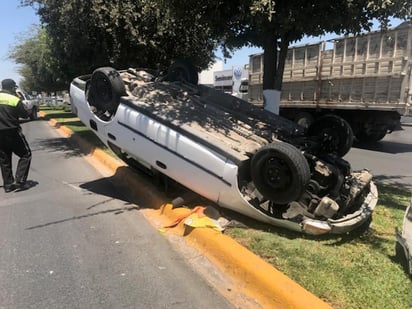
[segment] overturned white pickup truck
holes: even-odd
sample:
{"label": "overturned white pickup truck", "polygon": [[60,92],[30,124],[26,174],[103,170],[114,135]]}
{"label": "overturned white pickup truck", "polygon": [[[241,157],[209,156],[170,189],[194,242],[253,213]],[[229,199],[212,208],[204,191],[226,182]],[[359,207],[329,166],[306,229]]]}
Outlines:
{"label": "overturned white pickup truck", "polygon": [[342,159],[352,145],[353,135],[349,125],[342,119],[334,115],[326,116],[314,123],[306,130],[292,122],[254,106],[245,101],[202,85],[197,85],[197,71],[188,63],[178,60],[163,74],[147,69],[132,69],[120,71],[107,67],[96,69],[92,74],[75,78],[71,83],[70,92],[72,110],[96,135],[122,159],[132,165],[140,165],[163,174],[205,198],[219,205],[266,223],[310,234],[345,233],[370,222],[378,194],[370,173],[365,170],[353,172],[348,162]]}

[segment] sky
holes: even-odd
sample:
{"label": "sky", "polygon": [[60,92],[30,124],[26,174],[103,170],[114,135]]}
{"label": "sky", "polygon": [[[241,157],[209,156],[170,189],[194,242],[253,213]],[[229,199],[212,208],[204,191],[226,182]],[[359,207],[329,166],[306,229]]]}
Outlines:
{"label": "sky", "polygon": [[35,24],[39,24],[39,19],[32,7],[19,7],[20,3],[20,0],[0,0],[0,7],[1,16],[0,21],[0,80],[7,78],[12,78],[18,83],[21,78],[17,71],[17,65],[8,59],[8,54],[18,42],[17,38],[30,30],[31,25]]}
{"label": "sky", "polygon": [[[32,25],[40,23],[37,15],[32,7],[20,7],[20,0],[0,0],[0,13],[1,11],[0,25],[0,80],[7,78],[13,78],[18,84],[21,79],[20,75],[18,73],[18,65],[8,59],[8,55],[12,49],[18,42],[18,37],[28,33]],[[235,52],[231,59],[217,59],[224,61],[224,69],[230,69],[237,66],[243,66],[249,62],[249,55],[262,52],[261,48],[244,48]],[[336,35],[329,35],[324,37],[312,38],[306,38],[296,44],[306,44],[311,42],[315,42],[336,37]],[[393,20],[392,26],[396,26],[401,22],[397,20]],[[222,54],[218,52],[217,57],[222,58]],[[375,31],[377,28],[376,24]]]}

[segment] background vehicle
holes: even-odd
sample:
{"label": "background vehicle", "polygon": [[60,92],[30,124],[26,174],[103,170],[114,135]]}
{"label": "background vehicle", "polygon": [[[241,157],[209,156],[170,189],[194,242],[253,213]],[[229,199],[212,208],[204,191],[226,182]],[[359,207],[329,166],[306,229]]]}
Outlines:
{"label": "background vehicle", "polygon": [[[400,120],[401,116],[411,115],[412,95],[412,24],[406,22],[393,29],[383,32],[374,32],[357,36],[338,38],[330,41],[290,48],[288,53],[284,71],[280,107],[280,115],[295,121],[306,127],[316,119],[325,114],[335,114],[345,119],[351,126],[356,138],[360,141],[377,141],[381,139],[388,133],[400,128]],[[249,72],[249,99],[253,104],[263,104],[262,88],[263,68],[263,54],[250,55]]]}
{"label": "background vehicle", "polygon": [[31,120],[36,120],[38,116],[37,113],[39,110],[39,100],[36,98],[31,96],[26,92],[20,89],[16,89],[16,93],[21,99],[28,113]]}

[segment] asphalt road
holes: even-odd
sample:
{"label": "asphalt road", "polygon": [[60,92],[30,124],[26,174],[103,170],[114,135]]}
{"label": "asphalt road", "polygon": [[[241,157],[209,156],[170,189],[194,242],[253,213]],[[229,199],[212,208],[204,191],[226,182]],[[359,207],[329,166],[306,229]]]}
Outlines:
{"label": "asphalt road", "polygon": [[26,191],[9,193],[0,190],[0,308],[26,309],[31,308],[153,308],[232,308],[231,304],[204,281],[184,260],[163,236],[146,221],[135,205],[129,203],[108,178],[101,175],[74,150],[45,121],[35,121],[23,124],[24,132],[32,148],[33,158],[29,178],[38,184]]}
{"label": "asphalt road", "polygon": [[369,168],[374,176],[375,181],[385,184],[398,186],[405,189],[412,191],[412,118],[404,118],[403,130],[395,131],[388,135],[380,142],[368,145],[360,145],[355,143],[351,150],[345,157],[352,165],[353,169]]}

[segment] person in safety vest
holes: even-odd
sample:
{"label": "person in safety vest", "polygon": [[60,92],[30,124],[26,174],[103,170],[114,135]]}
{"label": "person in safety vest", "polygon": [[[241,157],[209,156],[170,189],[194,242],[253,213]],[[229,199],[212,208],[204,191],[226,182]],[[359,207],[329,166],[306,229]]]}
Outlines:
{"label": "person in safety vest", "polygon": [[[28,114],[20,98],[16,96],[15,90],[17,86],[14,80],[10,79],[4,79],[1,83],[2,90],[0,92],[0,164],[3,181],[3,187],[6,192],[11,192],[17,190],[25,190],[29,188],[27,181],[31,160],[31,151],[20,126],[19,117],[27,118]],[[20,157],[19,159],[16,171],[15,178],[13,177],[12,158],[13,153]]]}

